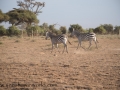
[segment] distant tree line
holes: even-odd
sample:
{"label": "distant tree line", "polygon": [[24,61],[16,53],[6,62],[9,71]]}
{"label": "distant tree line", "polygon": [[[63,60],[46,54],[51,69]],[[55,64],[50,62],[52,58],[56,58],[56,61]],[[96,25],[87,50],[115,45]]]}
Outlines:
{"label": "distant tree line", "polygon": [[72,32],[73,27],[74,29],[79,31],[82,32],[87,32],[87,33],[91,32],[95,32],[97,34],[119,34],[120,26],[117,26],[113,27],[113,25],[109,24],[104,24],[99,26],[95,28],[83,29],[81,25],[77,24],[73,24],[69,26],[68,31],[67,28],[65,26],[61,26],[59,25],[60,27],[61,28],[57,29],[54,27],[59,24],[47,25],[49,24],[45,23],[41,24],[43,25],[38,25],[39,21],[37,18],[37,15],[40,13],[42,13],[41,9],[44,7],[45,7],[45,3],[37,2],[34,0],[27,0],[21,1],[22,0],[17,1],[17,5],[21,8],[16,9],[18,8],[12,8],[14,9],[7,12],[8,13],[3,13],[1,9],[0,12],[0,23],[5,22],[10,22],[8,23],[12,25],[7,29],[6,30],[4,26],[0,26],[0,36],[5,36],[3,35],[12,36],[21,36],[26,35],[34,37],[33,36],[45,35],[46,30],[47,31],[50,31],[56,34],[56,35],[60,34],[64,34],[68,32]]}
{"label": "distant tree line", "polygon": [[97,34],[119,34],[120,26],[117,26],[113,27],[113,25],[109,24],[104,24],[99,26],[95,28],[83,29],[82,26],[81,26],[78,24],[72,24],[74,25],[70,25],[69,30],[69,32],[72,32],[73,27],[74,29],[84,33],[84,32],[88,33],[93,32]]}
{"label": "distant tree line", "polygon": [[0,36],[5,36],[3,35],[12,36],[21,36],[22,34],[23,33],[23,34],[28,36],[32,36],[32,33],[34,37],[35,36],[45,35],[46,30],[47,31],[50,31],[57,35],[60,34],[64,34],[72,32],[73,28],[76,30],[77,30],[82,33],[88,33],[93,32],[97,34],[119,34],[120,26],[115,26],[114,28],[111,24],[107,24],[101,25],[95,28],[83,29],[82,26],[78,25],[80,24],[76,24],[70,25],[70,26],[67,31],[67,28],[64,26],[60,26],[60,28],[58,29],[55,28],[55,25],[48,25],[47,23],[43,23],[43,24],[39,26],[37,25],[32,26],[31,24],[31,26],[27,26],[25,30],[24,29],[22,33],[22,30],[17,28],[19,28],[19,27],[14,25],[10,26],[7,30],[4,26],[0,26]]}

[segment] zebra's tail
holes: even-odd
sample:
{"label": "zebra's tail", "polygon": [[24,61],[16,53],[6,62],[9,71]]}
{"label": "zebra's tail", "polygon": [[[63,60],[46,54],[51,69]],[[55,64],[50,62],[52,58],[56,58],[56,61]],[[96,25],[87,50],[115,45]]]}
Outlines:
{"label": "zebra's tail", "polygon": [[97,39],[96,38],[97,43],[99,43]]}
{"label": "zebra's tail", "polygon": [[69,44],[72,45],[70,41],[68,39]]}

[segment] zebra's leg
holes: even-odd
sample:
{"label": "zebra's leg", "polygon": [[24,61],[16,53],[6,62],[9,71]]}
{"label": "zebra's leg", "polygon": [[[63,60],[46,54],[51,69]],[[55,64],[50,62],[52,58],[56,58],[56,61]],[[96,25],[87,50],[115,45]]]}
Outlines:
{"label": "zebra's leg", "polygon": [[78,46],[76,50],[80,47],[79,46],[83,48],[84,50],[85,48],[81,46],[81,41],[80,43],[79,41]]}
{"label": "zebra's leg", "polygon": [[66,52],[68,53],[67,47],[67,43],[66,46]]}
{"label": "zebra's leg", "polygon": [[98,44],[98,41],[96,37],[92,40],[96,43],[95,44],[97,49],[98,49],[97,42]]}
{"label": "zebra's leg", "polygon": [[79,46],[83,48],[84,49],[86,48],[82,47],[81,42],[82,41],[79,41],[78,46],[76,50],[80,47]]}
{"label": "zebra's leg", "polygon": [[60,53],[58,46],[58,44],[56,44],[56,47],[59,53]]}
{"label": "zebra's leg", "polygon": [[97,50],[98,48],[97,43],[94,39],[94,41],[96,45]]}
{"label": "zebra's leg", "polygon": [[52,44],[52,49],[51,53],[52,53],[54,48],[54,44]]}
{"label": "zebra's leg", "polygon": [[64,43],[64,48],[62,53],[64,53],[65,48],[66,48],[65,44]]}
{"label": "zebra's leg", "polygon": [[67,53],[68,53],[67,46],[67,44],[63,43],[64,45],[63,53],[64,53],[65,48]]}
{"label": "zebra's leg", "polygon": [[79,48],[80,42],[79,42],[76,50]]}
{"label": "zebra's leg", "polygon": [[96,38],[97,43],[99,43],[97,39]]}
{"label": "zebra's leg", "polygon": [[78,46],[76,50],[80,47],[79,46],[83,48],[84,49],[86,49],[82,47],[81,44],[81,39],[79,39],[78,42]]}
{"label": "zebra's leg", "polygon": [[81,46],[84,50],[86,48],[82,47],[81,42],[80,41],[80,48]]}
{"label": "zebra's leg", "polygon": [[89,45],[88,50],[90,48],[91,44],[91,40],[89,40]]}

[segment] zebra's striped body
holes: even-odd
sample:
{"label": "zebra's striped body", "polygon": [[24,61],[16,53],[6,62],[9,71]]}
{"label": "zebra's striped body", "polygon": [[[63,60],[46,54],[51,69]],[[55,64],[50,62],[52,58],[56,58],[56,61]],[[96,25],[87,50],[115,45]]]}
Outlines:
{"label": "zebra's striped body", "polygon": [[[57,45],[58,48],[58,44],[63,43],[64,45],[64,46],[63,53],[66,47],[66,51],[68,54],[67,45],[67,40],[68,42],[67,38],[68,39],[66,35],[64,34],[58,35],[54,35],[50,32],[46,32],[46,40],[49,36],[50,37],[52,45],[52,52],[53,50],[54,45]],[[70,42],[69,41],[69,43],[70,43]]]}
{"label": "zebra's striped body", "polygon": [[79,45],[84,49],[81,45],[81,42],[84,41],[89,41],[89,45],[88,49],[89,49],[91,45],[91,41],[94,41],[96,45],[96,48],[99,48],[97,46],[97,42],[98,42],[96,38],[96,34],[94,33],[81,33],[73,29],[72,34],[71,32],[71,36],[75,36],[74,35],[77,37],[78,41],[78,45],[77,50],[79,47]]}

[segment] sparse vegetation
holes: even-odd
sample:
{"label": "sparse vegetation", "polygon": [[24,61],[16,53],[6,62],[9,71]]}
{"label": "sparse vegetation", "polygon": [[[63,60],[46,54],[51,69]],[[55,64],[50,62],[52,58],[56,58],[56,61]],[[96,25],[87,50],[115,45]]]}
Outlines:
{"label": "sparse vegetation", "polygon": [[97,37],[102,39],[106,38],[111,39],[119,39],[120,37],[119,35],[112,35],[109,34],[105,35],[97,35]]}
{"label": "sparse vegetation", "polygon": [[37,41],[33,39],[32,41],[31,39],[31,42],[35,42]]}
{"label": "sparse vegetation", "polygon": [[7,39],[9,37],[5,36],[0,37],[3,39]]}
{"label": "sparse vegetation", "polygon": [[0,40],[0,45],[3,44]]}
{"label": "sparse vegetation", "polygon": [[16,43],[20,42],[20,40],[15,40]]}

